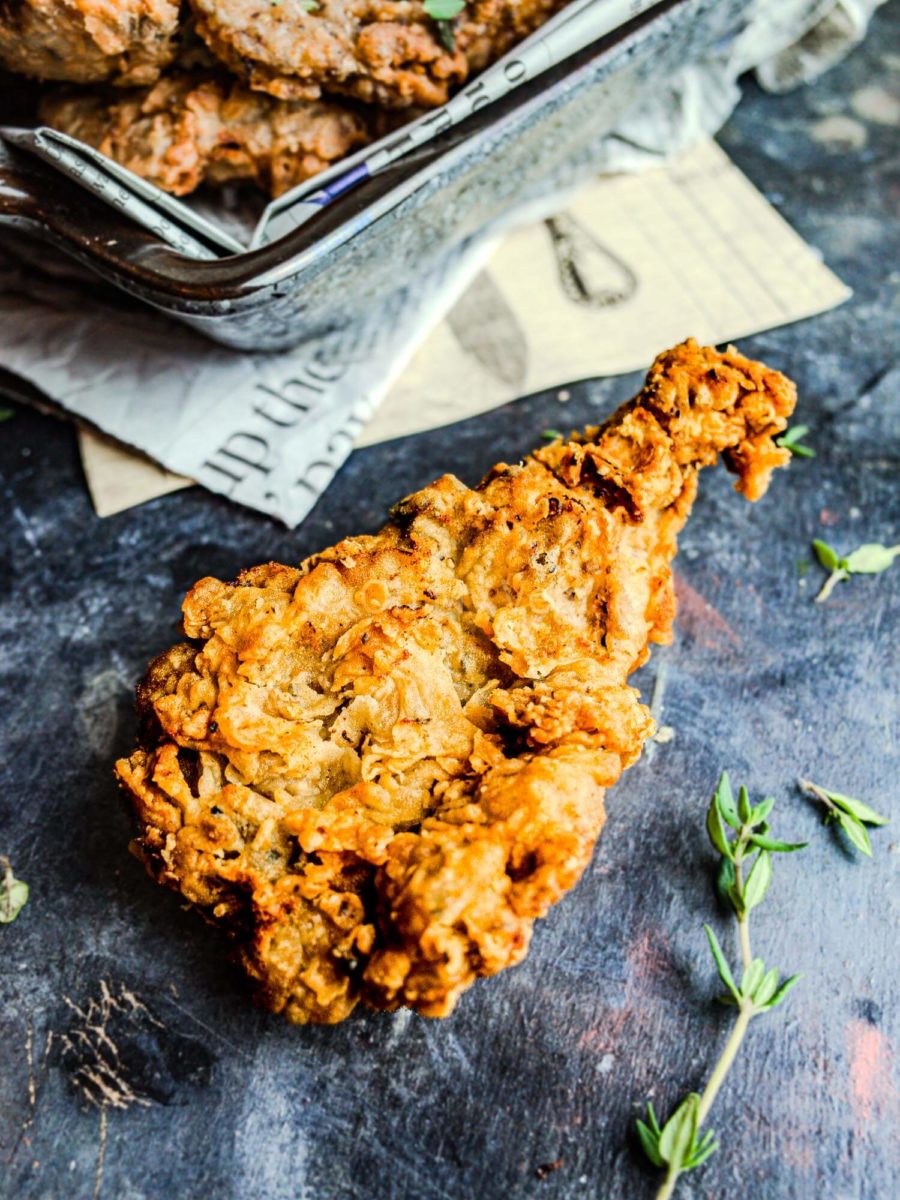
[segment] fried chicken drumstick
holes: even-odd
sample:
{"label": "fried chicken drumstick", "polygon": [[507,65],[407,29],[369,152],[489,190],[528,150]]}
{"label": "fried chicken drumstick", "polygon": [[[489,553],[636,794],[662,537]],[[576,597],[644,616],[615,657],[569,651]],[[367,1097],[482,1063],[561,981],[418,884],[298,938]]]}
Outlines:
{"label": "fried chicken drumstick", "polygon": [[429,16],[422,0],[320,0],[313,6],[302,0],[281,0],[279,4],[261,5],[254,0],[191,0],[197,30],[220,61],[252,86],[284,99],[315,98],[322,92],[341,92],[388,107],[435,107],[447,102],[451,89],[491,63],[564,7],[568,0],[470,0],[454,25],[454,35],[449,45],[441,25]]}
{"label": "fried chicken drumstick", "polygon": [[143,746],[116,766],[137,818],[136,848],[152,875],[230,931],[263,1004],[297,1022],[340,1022],[360,1000],[383,1010],[405,1005],[429,1016],[446,1016],[474,980],[516,964],[526,955],[535,921],[581,877],[604,821],[604,793],[636,759],[654,724],[627,677],[648,659],[650,642],[670,642],[675,605],[670,565],[696,493],[698,472],[722,455],[744,496],[755,501],[790,454],[775,443],[795,405],[795,388],[785,377],[730,350],[722,354],[688,341],[656,359],[640,394],[603,425],[541,448],[517,466],[498,465],[475,490],[448,475],[398,504],[381,533],[345,540],[295,568],[270,563],[247,571],[233,584],[203,578],[184,600],[184,641],[156,660],[139,690]]}
{"label": "fried chicken drumstick", "polygon": [[165,66],[175,57],[180,5],[174,0],[5,0],[0,6],[0,68],[38,79],[84,83],[109,81],[135,87],[154,83]]}
{"label": "fried chicken drumstick", "polygon": [[376,126],[372,118],[337,101],[281,101],[213,73],[174,71],[147,89],[111,92],[59,91],[43,98],[40,108],[41,121],[94,147],[143,178],[176,195],[190,194],[202,183],[213,185],[250,180],[277,197],[373,139]]}

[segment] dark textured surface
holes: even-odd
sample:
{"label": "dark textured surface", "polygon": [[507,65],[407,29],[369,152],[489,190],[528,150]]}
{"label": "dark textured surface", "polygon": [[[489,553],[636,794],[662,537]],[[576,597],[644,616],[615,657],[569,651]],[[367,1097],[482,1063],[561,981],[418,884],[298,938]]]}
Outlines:
{"label": "dark textured surface", "polygon": [[[839,311],[745,341],[742,348],[795,376],[818,457],[781,474],[755,509],[735,496],[724,473],[707,474],[678,559],[682,599],[675,646],[656,655],[641,679],[648,693],[663,660],[668,668],[662,721],[678,730],[674,743],[655,746],[610,795],[610,821],[586,878],[539,929],[526,964],[472,990],[448,1022],[361,1014],[336,1029],[294,1029],[251,1008],[212,931],[147,880],[125,851],[128,833],[109,769],[132,736],[131,688],[149,656],[173,640],[181,593],[203,573],[232,577],[242,565],[271,558],[294,561],[345,533],[376,528],[392,500],[451,468],[471,482],[498,457],[517,458],[545,428],[590,422],[632,391],[636,378],[576,386],[567,405],[541,395],[462,425],[354,454],[307,522],[294,534],[195,489],[98,522],[83,487],[72,428],[22,410],[0,428],[4,558],[0,595],[3,737],[0,844],[33,892],[15,925],[0,928],[0,1191],[5,1196],[301,1200],[652,1196],[656,1177],[639,1162],[629,1131],[636,1105],[651,1095],[662,1110],[703,1078],[730,1020],[718,1006],[701,928],[714,906],[702,828],[704,803],[720,768],[779,799],[779,831],[813,842],[805,855],[782,861],[756,927],[759,952],[806,977],[783,1010],[759,1022],[712,1116],[724,1148],[679,1190],[681,1196],[887,1200],[900,1195],[900,1079],[890,1063],[900,995],[896,831],[876,833],[876,862],[856,861],[820,824],[791,781],[807,773],[900,816],[897,800],[900,572],[843,584],[824,608],[811,603],[821,572],[798,573],[813,536],[826,536],[844,551],[865,540],[900,541],[896,175],[896,129],[854,114],[860,89],[882,86],[898,29],[897,8],[880,13],[867,45],[808,92],[767,98],[753,87],[721,139],[741,166],[856,292]],[[63,997],[83,1005],[105,979],[133,989],[152,1014],[113,1014],[127,1084],[148,1102],[108,1114],[100,1187],[96,1187],[101,1117],[78,1102],[58,1036],[79,1026]],[[842,150],[832,137],[841,130],[864,145]]]}

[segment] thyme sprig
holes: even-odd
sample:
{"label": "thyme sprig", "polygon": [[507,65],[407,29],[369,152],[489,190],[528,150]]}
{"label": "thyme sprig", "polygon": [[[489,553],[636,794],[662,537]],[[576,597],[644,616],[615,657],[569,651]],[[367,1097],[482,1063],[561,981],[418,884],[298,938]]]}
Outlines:
{"label": "thyme sprig", "polygon": [[637,1120],[637,1130],[644,1152],[654,1165],[666,1168],[666,1174],[656,1200],[669,1200],[682,1173],[702,1165],[719,1147],[714,1132],[701,1130],[754,1017],[781,1005],[800,977],[796,974],[783,979],[780,971],[752,954],[749,915],[764,899],[771,881],[773,855],[800,851],[807,843],[786,842],[772,837],[768,820],[775,802],[770,797],[753,806],[746,788],[741,786],[736,803],[727,772],[723,772],[707,812],[706,826],[710,842],[721,858],[716,888],[737,919],[741,966],[739,983],[711,926],[703,925],[719,977],[726,991],[719,999],[737,1008],[737,1016],[727,1041],[701,1093],[688,1093],[662,1127],[651,1104],[647,1104],[647,1121]]}
{"label": "thyme sprig", "polygon": [[0,871],[3,875],[0,879],[0,923],[8,924],[15,920],[28,899],[29,891],[28,884],[15,878],[9,859],[4,855],[0,855]]}
{"label": "thyme sprig", "polygon": [[878,574],[890,568],[894,561],[900,554],[900,544],[890,547],[877,543],[869,543],[862,545],[845,557],[841,557],[831,546],[819,539],[813,539],[812,546],[820,565],[831,573],[815,599],[821,603],[828,599],[837,583],[847,580],[853,574]]}
{"label": "thyme sprig", "polygon": [[872,846],[866,826],[885,826],[889,820],[864,803],[851,797],[829,790],[808,780],[800,779],[797,784],[802,790],[822,803],[826,809],[824,824],[835,824],[844,832],[851,843],[865,855],[872,858]]}
{"label": "thyme sprig", "polygon": [[[771,882],[773,855],[801,851],[808,843],[785,842],[772,836],[768,822],[775,802],[770,797],[753,806],[747,789],[741,786],[736,803],[727,772],[723,772],[707,812],[706,826],[709,839],[720,858],[716,887],[725,905],[731,909],[737,921],[741,968],[739,982],[711,926],[703,925],[719,978],[726,991],[718,998],[738,1011],[725,1045],[702,1091],[687,1094],[662,1126],[651,1103],[647,1104],[646,1120],[637,1120],[637,1133],[648,1160],[667,1171],[656,1200],[670,1200],[680,1175],[703,1164],[719,1147],[714,1133],[702,1127],[754,1018],[780,1005],[801,977],[797,974],[782,978],[777,968],[767,968],[762,959],[752,955],[749,914],[764,900]],[[826,822],[837,822],[860,849],[872,855],[865,825],[885,825],[888,820],[864,803],[802,779],[798,783],[826,806]]]}
{"label": "thyme sprig", "polygon": [[813,458],[816,454],[815,450],[802,443],[801,439],[805,437],[810,427],[806,425],[800,424],[788,428],[783,434],[775,439],[776,445],[782,448],[788,449],[793,456],[807,458]]}

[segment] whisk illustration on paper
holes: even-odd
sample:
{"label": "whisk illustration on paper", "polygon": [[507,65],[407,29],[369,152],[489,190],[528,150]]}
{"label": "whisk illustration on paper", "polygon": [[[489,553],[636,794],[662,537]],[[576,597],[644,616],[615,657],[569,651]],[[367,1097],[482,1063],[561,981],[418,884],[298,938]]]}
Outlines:
{"label": "whisk illustration on paper", "polygon": [[571,214],[563,213],[545,221],[552,243],[563,293],[575,304],[598,309],[617,307],[626,303],[636,295],[639,285],[638,277],[628,264],[601,243]]}
{"label": "whisk illustration on paper", "polygon": [[527,377],[529,352],[528,341],[516,316],[491,274],[482,270],[447,314],[446,320],[460,347],[473,357],[494,379],[518,392],[524,386]]}

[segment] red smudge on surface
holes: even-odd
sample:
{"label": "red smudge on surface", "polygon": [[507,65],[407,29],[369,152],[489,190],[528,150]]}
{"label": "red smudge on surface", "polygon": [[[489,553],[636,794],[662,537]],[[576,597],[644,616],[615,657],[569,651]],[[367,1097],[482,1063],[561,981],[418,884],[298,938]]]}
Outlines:
{"label": "red smudge on surface", "polygon": [[629,946],[627,952],[627,960],[636,982],[641,983],[657,978],[663,978],[669,975],[672,969],[672,964],[668,949],[668,938],[662,930],[646,929]]}
{"label": "red smudge on surface", "polygon": [[652,1028],[664,1009],[660,996],[664,989],[665,981],[671,978],[674,968],[669,951],[667,935],[661,929],[646,929],[630,945],[626,954],[629,971],[625,987],[625,1003],[620,1007],[606,1007],[599,1011],[595,1025],[583,1032],[579,1038],[580,1047],[599,1056],[616,1050],[620,1045],[623,1028],[629,1023]]}
{"label": "red smudge on surface", "polygon": [[676,572],[674,576],[675,591],[678,604],[677,621],[680,626],[706,648],[720,649],[726,637],[736,647],[741,645],[741,639],[732,629],[715,607],[711,604]]}
{"label": "red smudge on surface", "polygon": [[805,1129],[803,1139],[793,1136],[782,1138],[779,1143],[779,1153],[787,1164],[801,1171],[809,1171],[815,1167],[814,1142],[814,1132],[810,1129]]}
{"label": "red smudge on surface", "polygon": [[865,1020],[857,1019],[849,1022],[844,1030],[850,1059],[849,1075],[850,1081],[850,1099],[858,1131],[862,1132],[874,1116],[881,1116],[894,1107],[896,1098],[892,1078],[892,1047],[888,1038],[877,1028]]}
{"label": "red smudge on surface", "polygon": [[822,525],[831,526],[838,524],[841,519],[839,515],[824,507],[819,514],[819,520]]}

